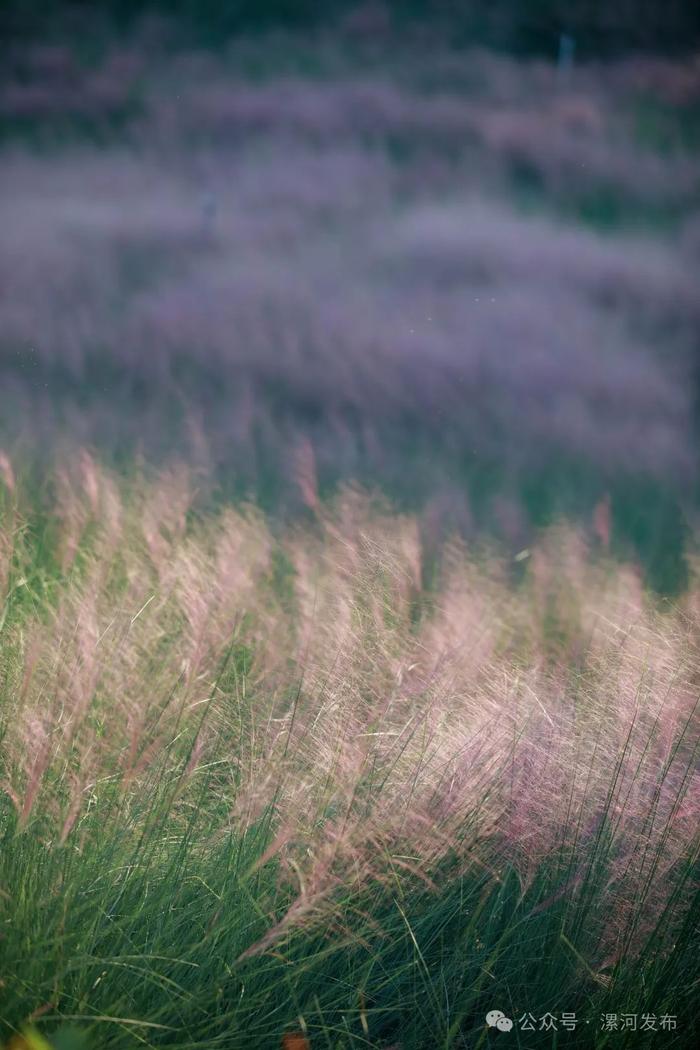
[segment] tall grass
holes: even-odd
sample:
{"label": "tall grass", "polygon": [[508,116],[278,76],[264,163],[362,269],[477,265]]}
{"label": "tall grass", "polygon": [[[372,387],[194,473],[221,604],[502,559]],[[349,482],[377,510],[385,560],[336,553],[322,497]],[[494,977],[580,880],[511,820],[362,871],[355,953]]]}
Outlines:
{"label": "tall grass", "polygon": [[520,60],[456,46],[439,30],[430,46],[407,33],[369,30],[364,43],[323,32],[311,41],[280,32],[235,40],[214,52],[174,46],[165,26],[145,23],[131,34],[93,40],[81,27],[79,38],[11,39],[0,79],[0,445],[36,461],[59,442],[88,444],[118,463],[141,453],[154,462],[177,454],[217,471],[219,480],[272,509],[295,510],[296,489],[287,483],[297,457],[311,447],[322,493],[353,477],[382,487],[409,509],[453,503],[464,532],[500,533],[514,553],[529,543],[530,526],[560,512],[584,518],[610,493],[615,541],[641,555],[653,583],[671,593],[684,587],[684,519],[697,517],[699,207],[700,67],[694,58],[578,62],[563,75],[554,61]]}
{"label": "tall grass", "polygon": [[64,465],[40,499],[28,494],[3,458],[0,570],[3,589],[1,677],[0,1026],[5,1037],[31,1020],[46,1035],[75,1024],[92,1046],[261,1047],[278,1044],[284,1031],[304,1031],[313,1047],[484,1047],[501,1035],[484,1023],[491,1008],[512,1016],[577,1013],[577,1030],[510,1036],[516,1045],[608,1047],[601,1014],[676,1015],[673,1032],[615,1032],[615,1046],[693,1045],[698,941],[698,586],[694,580],[681,605],[659,607],[630,568],[609,566],[604,552],[564,526],[552,528],[511,568],[491,552],[448,541],[425,587],[427,555],[417,523],[358,490],[345,489],[330,508],[310,499],[306,524],[273,534],[255,507],[209,509],[197,491],[203,480],[182,468],[121,483],[85,453]]}

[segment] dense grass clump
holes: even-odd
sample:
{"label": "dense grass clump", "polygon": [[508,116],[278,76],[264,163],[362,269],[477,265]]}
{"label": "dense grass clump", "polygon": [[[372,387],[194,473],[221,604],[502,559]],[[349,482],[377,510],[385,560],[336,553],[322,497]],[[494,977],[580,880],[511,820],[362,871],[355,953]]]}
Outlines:
{"label": "dense grass clump", "polygon": [[[527,1045],[589,1047],[611,1046],[604,1015],[638,1014],[639,1026],[614,1032],[615,1046],[692,1046],[697,1035],[692,993],[698,977],[698,586],[694,578],[680,605],[658,607],[631,568],[612,566],[577,533],[555,525],[518,558],[516,575],[488,550],[468,550],[457,538],[443,545],[425,586],[425,548],[415,521],[350,488],[331,507],[309,507],[307,523],[274,534],[254,507],[207,509],[184,468],[124,484],[83,454],[59,470],[40,500],[27,494],[1,459],[0,577],[3,598],[0,680],[0,1030],[5,1039],[30,1022],[49,1039],[84,1039],[88,1047],[266,1047],[297,1030],[315,1047],[486,1047],[502,1034],[484,1022],[493,1008],[510,1015]],[[656,1017],[655,1029],[640,1030],[642,1014]],[[578,1017],[574,1030],[562,1028],[562,1014]]]}

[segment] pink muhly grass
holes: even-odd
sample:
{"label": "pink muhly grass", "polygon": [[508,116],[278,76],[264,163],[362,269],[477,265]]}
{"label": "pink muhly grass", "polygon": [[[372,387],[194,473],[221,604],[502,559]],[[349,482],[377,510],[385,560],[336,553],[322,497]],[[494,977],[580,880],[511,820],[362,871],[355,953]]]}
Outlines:
{"label": "pink muhly grass", "polygon": [[8,492],[12,495],[15,491],[16,484],[15,475],[13,470],[12,463],[7,453],[0,449],[0,478],[4,484]]}
{"label": "pink muhly grass", "polygon": [[[61,578],[50,606],[4,626],[18,666],[7,724],[5,784],[23,828],[44,808],[59,843],[87,825],[88,799],[115,788],[126,813],[166,784],[164,820],[181,821],[209,770],[226,813],[211,838],[267,826],[270,837],[259,866],[274,861],[289,906],[248,954],[268,949],[294,925],[329,920],[346,890],[404,875],[434,886],[444,859],[496,873],[505,862],[516,867],[525,893],[551,860],[573,872],[545,893],[542,908],[563,899],[562,881],[574,901],[592,866],[601,873],[597,891],[613,917],[603,954],[621,937],[634,949],[648,928],[636,904],[643,899],[651,923],[672,897],[674,873],[691,847],[698,792],[693,748],[697,735],[697,584],[680,610],[659,611],[630,568],[614,567],[582,537],[557,525],[532,545],[524,583],[513,589],[495,555],[474,556],[461,540],[447,543],[431,602],[418,606],[424,557],[419,524],[353,490],[317,512],[312,530],[293,528],[275,540],[256,511],[227,509],[187,519],[191,481],[183,474],[163,475],[148,497],[139,478],[118,495],[96,468],[87,467],[85,504],[93,520],[79,572]],[[277,593],[271,569],[276,549],[294,566],[286,591]],[[56,493],[65,521],[65,492]]]}
{"label": "pink muhly grass", "polygon": [[44,777],[51,763],[53,743],[49,729],[39,718],[34,718],[25,726],[24,743],[24,773],[21,786],[16,788],[6,782],[5,789],[14,804],[18,814],[18,827],[23,830],[28,823],[43,786]]}

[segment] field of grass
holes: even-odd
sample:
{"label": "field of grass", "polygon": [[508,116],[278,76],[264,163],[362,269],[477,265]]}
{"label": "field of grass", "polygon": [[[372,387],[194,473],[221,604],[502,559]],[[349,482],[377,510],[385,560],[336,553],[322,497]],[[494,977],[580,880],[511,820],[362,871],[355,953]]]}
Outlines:
{"label": "field of grass", "polygon": [[438,37],[395,38],[381,25],[302,41],[279,31],[207,52],[174,44],[163,24],[149,22],[136,37],[75,39],[10,48],[1,75],[0,248],[0,443],[17,459],[46,461],[47,446],[86,444],[116,464],[181,456],[213,473],[228,495],[249,497],[275,513],[299,508],[298,461],[312,458],[322,496],[352,478],[379,485],[408,510],[424,509],[468,535],[500,536],[511,554],[529,544],[533,529],[563,513],[579,520],[610,496],[614,545],[646,566],[651,586],[671,594],[688,580],[684,553],[688,522],[697,523],[700,285],[700,69],[695,59],[630,58],[558,69],[554,63],[450,48]]}
{"label": "field of grass", "polygon": [[378,7],[303,39],[277,29],[205,49],[154,18],[132,27],[10,41],[0,68],[0,1039],[3,1050],[258,1049],[312,1050],[687,1049],[699,1045],[700,919],[700,489],[700,64],[697,57],[633,57],[565,64],[456,46],[436,29],[394,31]]}
{"label": "field of grass", "polygon": [[[312,1047],[485,1047],[510,1037],[516,1046],[691,1047],[697,1037],[698,877],[698,713],[700,581],[674,606],[646,595],[636,572],[613,563],[568,526],[552,528],[517,562],[518,580],[487,549],[470,553],[456,536],[447,544],[429,589],[421,585],[423,551],[417,520],[391,512],[378,497],[351,488],[299,525],[275,535],[254,508],[207,510],[198,505],[196,477],[184,469],[121,483],[84,454],[58,472],[40,504],[26,496],[4,463],[2,551],[2,775],[0,876],[1,1024],[7,1034],[32,1018],[46,1034],[73,1023],[92,1047],[264,1047],[278,1045],[285,1030],[305,1032]],[[605,1014],[656,1016],[655,1031],[601,1031]],[[514,1020],[511,1036],[485,1026],[485,1014],[497,1008]],[[574,1014],[577,1027],[562,1029],[561,1016]]]}

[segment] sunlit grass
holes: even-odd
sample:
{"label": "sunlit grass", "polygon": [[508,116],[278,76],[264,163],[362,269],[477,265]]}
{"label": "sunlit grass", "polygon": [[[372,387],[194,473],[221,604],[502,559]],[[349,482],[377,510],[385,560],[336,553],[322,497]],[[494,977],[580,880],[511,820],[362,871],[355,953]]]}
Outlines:
{"label": "sunlit grass", "polygon": [[[456,540],[444,548],[429,596],[422,591],[422,549],[415,521],[348,489],[331,508],[318,504],[305,525],[275,536],[254,508],[211,510],[198,501],[186,470],[119,483],[84,453],[66,465],[44,497],[33,496],[5,469],[0,550],[4,595],[1,636],[0,1019],[5,1040],[30,1025],[61,1047],[79,1036],[90,1047],[267,1047],[294,1033],[314,1047],[483,1047],[498,1034],[484,1024],[487,1011],[499,1008],[514,1018],[576,1012],[578,1028],[557,1034],[562,1046],[607,1047],[601,1014],[674,1015],[672,1032],[615,1032],[615,1046],[692,1046],[698,941],[698,592],[695,583],[677,607],[658,606],[626,566],[614,566],[581,535],[554,527],[524,557],[524,577],[515,586],[496,555],[471,553]],[[553,1047],[551,1030],[533,1036]]]}

